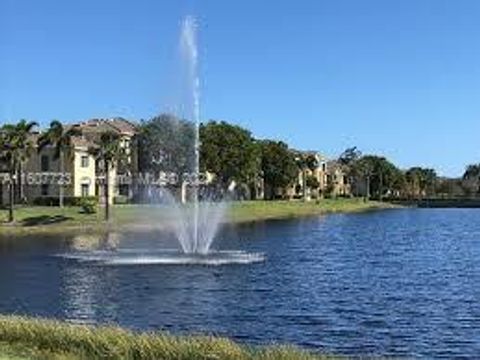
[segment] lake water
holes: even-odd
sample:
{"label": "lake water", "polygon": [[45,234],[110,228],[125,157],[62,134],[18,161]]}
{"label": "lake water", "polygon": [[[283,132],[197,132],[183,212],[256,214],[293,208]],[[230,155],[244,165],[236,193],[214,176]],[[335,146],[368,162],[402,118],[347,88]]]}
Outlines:
{"label": "lake water", "polygon": [[[81,323],[114,323],[135,329],[166,330],[175,333],[207,333],[223,335],[251,344],[291,343],[329,353],[425,357],[429,358],[480,357],[480,209],[404,209],[360,214],[340,215],[285,221],[274,221],[231,227],[223,231],[214,245],[217,249],[236,250],[266,254],[265,262],[245,265],[203,266],[179,265],[104,265],[94,262],[83,262],[65,257],[93,240],[84,236],[19,238],[0,241],[0,312],[55,317]],[[169,235],[160,233],[137,234],[113,234],[105,241],[110,245],[115,244],[126,251],[130,249],[170,248],[175,244]]]}

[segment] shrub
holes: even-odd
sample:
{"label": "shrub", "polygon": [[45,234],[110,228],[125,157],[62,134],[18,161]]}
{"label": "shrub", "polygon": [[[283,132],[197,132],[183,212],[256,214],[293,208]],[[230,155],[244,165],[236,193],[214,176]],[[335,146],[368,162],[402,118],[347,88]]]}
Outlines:
{"label": "shrub", "polygon": [[68,205],[71,206],[81,206],[86,202],[84,201],[89,201],[94,203],[96,206],[99,202],[99,198],[95,196],[89,196],[85,197],[70,197],[69,200]]}
{"label": "shrub", "polygon": [[97,209],[98,201],[96,198],[90,197],[84,197],[79,199],[79,204],[78,204],[81,208],[82,212],[86,214],[92,214],[96,213]]}
{"label": "shrub", "polygon": [[[92,196],[88,197],[84,197],[64,196],[64,206],[81,206],[85,199],[88,199],[98,204],[98,197]],[[43,197],[38,197],[33,200],[33,204],[37,206],[59,206],[59,196],[41,196]]]}

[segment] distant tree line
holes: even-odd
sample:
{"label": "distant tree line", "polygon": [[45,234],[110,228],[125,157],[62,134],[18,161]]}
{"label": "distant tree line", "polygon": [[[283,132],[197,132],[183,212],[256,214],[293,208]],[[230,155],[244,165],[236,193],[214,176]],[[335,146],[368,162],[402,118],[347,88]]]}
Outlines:
{"label": "distant tree line", "polygon": [[[221,188],[226,188],[233,182],[240,188],[244,188],[248,192],[252,192],[258,179],[262,179],[271,189],[285,187],[293,184],[298,174],[298,166],[294,155],[288,145],[280,141],[255,139],[249,130],[223,121],[210,121],[200,126],[200,159],[201,171],[215,174],[215,182]],[[139,153],[139,171],[147,172],[171,171],[177,173],[182,173],[192,169],[194,128],[192,123],[169,115],[161,115],[141,123],[137,144]],[[273,193],[268,196],[273,198]]]}
{"label": "distant tree line", "polygon": [[[277,197],[275,190],[294,186],[298,182],[299,174],[303,174],[301,187],[305,198],[307,189],[318,191],[319,183],[317,178],[307,173],[319,166],[315,157],[297,152],[282,141],[255,138],[249,130],[227,122],[213,120],[200,125],[200,158],[201,170],[215,175],[214,183],[223,190],[234,183],[238,189],[251,194],[261,181],[267,200]],[[344,151],[337,160],[352,188],[352,195],[378,199],[418,199],[438,197],[480,197],[480,163],[468,165],[461,178],[443,178],[438,176],[434,169],[421,167],[401,169],[385,157],[371,154],[362,154],[355,146]],[[33,151],[38,151],[48,145],[55,147],[55,155],[63,165],[64,157],[71,156],[72,137],[80,135],[80,129],[73,126],[64,126],[58,121],[52,121],[50,127],[37,136],[33,136],[38,124],[32,121],[22,120],[15,124],[6,124],[0,127],[0,172],[8,175],[9,219],[13,221],[13,204],[23,198],[22,171]],[[194,146],[195,128],[191,122],[166,114],[162,114],[139,124],[135,142],[137,147],[139,171],[144,172],[170,171],[176,173],[183,173],[192,170],[195,150]],[[108,132],[99,137],[89,151],[107,173],[126,158],[118,136]],[[59,186],[60,207],[63,206],[63,186]],[[104,185],[104,196],[108,197],[109,185],[107,180]],[[105,200],[107,219],[109,214],[108,201]]]}
{"label": "distant tree line", "polygon": [[361,182],[364,184],[365,191],[365,197],[372,197],[377,199],[390,198],[416,198],[431,197],[436,195],[439,179],[434,169],[429,168],[415,167],[405,170],[400,169],[385,157],[376,155],[362,155],[360,151],[355,147],[346,150],[339,158],[339,162],[345,165],[352,183],[353,184]]}
{"label": "distant tree line", "polygon": [[[239,186],[252,191],[259,178],[263,181],[266,198],[271,199],[276,196],[274,189],[291,187],[296,183],[300,172],[304,174],[302,188],[305,197],[307,187],[315,192],[319,187],[318,179],[313,176],[306,176],[307,169],[312,170],[318,166],[314,157],[307,155],[301,156],[282,141],[255,138],[249,130],[224,121],[212,120],[201,125],[200,130],[200,142],[201,170],[215,174],[218,185],[224,189],[234,182]],[[461,179],[448,179],[439,177],[434,169],[425,167],[413,167],[405,170],[398,167],[386,157],[372,154],[362,154],[355,146],[344,151],[337,160],[352,186],[352,194],[377,199],[418,199],[435,197],[472,196],[480,195],[480,164],[469,166]],[[193,150],[193,123],[168,115],[160,115],[150,120],[142,122],[138,138],[140,171],[167,170],[178,172],[187,171],[191,166]]]}

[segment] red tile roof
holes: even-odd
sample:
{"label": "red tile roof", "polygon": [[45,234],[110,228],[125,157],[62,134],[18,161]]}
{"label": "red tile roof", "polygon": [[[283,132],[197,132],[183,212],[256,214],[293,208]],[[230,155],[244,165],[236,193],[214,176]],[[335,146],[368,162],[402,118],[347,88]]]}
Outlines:
{"label": "red tile roof", "polygon": [[125,119],[121,118],[115,118],[111,119],[91,119],[84,122],[78,124],[82,130],[87,132],[91,131],[95,132],[110,131],[114,131],[122,135],[127,135],[132,136],[137,133],[137,128],[135,124]]}

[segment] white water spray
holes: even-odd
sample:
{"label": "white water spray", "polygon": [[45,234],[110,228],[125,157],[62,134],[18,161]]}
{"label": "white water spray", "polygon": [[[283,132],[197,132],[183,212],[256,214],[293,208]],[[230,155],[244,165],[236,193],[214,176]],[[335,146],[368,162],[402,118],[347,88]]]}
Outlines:
{"label": "white water spray", "polygon": [[197,253],[204,254],[208,253],[212,242],[224,214],[224,204],[204,201],[200,202],[199,194],[200,180],[200,81],[198,70],[199,63],[198,44],[198,27],[196,19],[192,16],[187,16],[181,23],[180,43],[181,61],[184,66],[187,96],[183,105],[186,117],[194,123],[194,161],[191,179],[191,205],[186,205],[177,204],[177,209],[180,219],[177,223],[177,236],[185,253]]}
{"label": "white water spray", "polygon": [[200,82],[198,72],[198,56],[197,33],[197,24],[194,16],[187,16],[183,21],[181,30],[180,43],[183,58],[187,63],[187,70],[188,82],[192,87],[190,90],[193,97],[193,111],[192,115],[195,128],[194,149],[195,155],[194,159],[193,180],[193,220],[192,239],[194,252],[198,249],[199,235],[199,199],[198,186],[200,167],[200,136],[199,132],[200,124]]}

